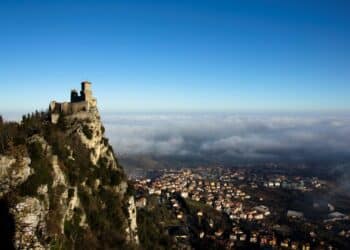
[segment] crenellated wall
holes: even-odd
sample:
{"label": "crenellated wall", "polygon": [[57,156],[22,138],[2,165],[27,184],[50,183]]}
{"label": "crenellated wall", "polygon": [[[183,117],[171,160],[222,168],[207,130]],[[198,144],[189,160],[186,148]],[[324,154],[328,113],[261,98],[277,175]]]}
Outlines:
{"label": "crenellated wall", "polygon": [[50,102],[49,110],[51,117],[51,122],[55,124],[58,122],[60,115],[71,115],[83,111],[88,111],[92,108],[97,107],[97,102],[95,98],[93,98],[91,87],[91,83],[86,81],[81,83],[81,87],[80,96],[76,90],[71,90],[71,102],[62,102],[62,103],[54,101]]}

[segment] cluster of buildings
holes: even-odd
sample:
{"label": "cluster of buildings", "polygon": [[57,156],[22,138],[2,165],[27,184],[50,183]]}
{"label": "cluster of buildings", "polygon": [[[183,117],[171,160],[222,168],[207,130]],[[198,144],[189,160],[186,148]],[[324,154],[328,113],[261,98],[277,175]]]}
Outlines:
{"label": "cluster of buildings", "polygon": [[[270,189],[287,193],[291,190],[302,193],[306,192],[319,191],[327,187],[327,183],[315,177],[298,177],[279,174],[266,174],[258,175],[244,169],[202,168],[195,169],[161,170],[159,175],[152,179],[142,178],[134,180],[134,186],[137,191],[143,190],[136,200],[137,207],[145,207],[147,203],[146,197],[150,195],[157,196],[168,201],[171,209],[179,221],[186,225],[186,211],[181,200],[196,202],[228,216],[231,224],[230,230],[215,226],[215,222],[209,219],[209,225],[213,230],[211,235],[203,231],[199,231],[198,238],[203,239],[210,237],[218,241],[225,240],[225,245],[230,247],[251,244],[269,247],[296,249],[310,249],[316,246],[321,246],[325,249],[333,249],[332,245],[328,242],[318,238],[315,232],[307,238],[299,240],[289,234],[284,235],[283,231],[291,231],[294,225],[311,225],[305,218],[303,212],[286,209],[281,216],[278,202],[266,201],[261,194],[269,195]],[[350,220],[347,215],[334,211],[334,205],[328,204],[332,212],[327,220],[321,222],[330,225],[341,220]],[[338,234],[345,239],[349,239],[350,233],[350,228],[341,230]],[[206,216],[204,210],[198,209],[196,216],[199,221]],[[283,217],[286,225],[280,225],[274,217]],[[254,225],[253,230],[247,230],[242,224]],[[188,239],[188,235],[184,234],[177,236],[183,239]],[[184,232],[189,230],[181,230]]]}
{"label": "cluster of buildings", "polygon": [[[259,204],[255,206],[249,205],[244,206],[244,202],[251,199],[251,195],[233,184],[231,182],[219,180],[212,180],[205,178],[200,174],[187,169],[165,172],[161,177],[154,180],[146,179],[136,181],[136,187],[141,186],[147,190],[149,194],[155,194],[159,195],[163,194],[169,197],[175,193],[179,193],[183,198],[205,203],[218,211],[226,213],[233,220],[239,219],[248,220],[262,220],[271,214],[269,208],[263,204]],[[175,202],[174,207],[178,206]]]}
{"label": "cluster of buildings", "polygon": [[291,178],[287,176],[283,175],[274,175],[272,176],[268,176],[264,178],[263,182],[263,186],[269,188],[280,188],[292,190],[309,191],[310,191],[323,188],[327,186],[327,182],[320,180],[316,177],[309,178],[305,177],[301,177],[299,176]]}

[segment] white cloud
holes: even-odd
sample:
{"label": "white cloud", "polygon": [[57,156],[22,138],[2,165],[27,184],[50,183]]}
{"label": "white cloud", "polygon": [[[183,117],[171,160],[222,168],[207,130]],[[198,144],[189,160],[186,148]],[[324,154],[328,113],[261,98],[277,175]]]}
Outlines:
{"label": "white cloud", "polygon": [[318,158],[344,156],[350,156],[350,117],[346,115],[324,114],[320,115],[312,114],[247,114],[199,113],[183,114],[103,114],[107,135],[119,154],[128,155],[138,154],[173,155],[193,155],[207,157],[214,155],[222,155],[226,157],[261,158]]}

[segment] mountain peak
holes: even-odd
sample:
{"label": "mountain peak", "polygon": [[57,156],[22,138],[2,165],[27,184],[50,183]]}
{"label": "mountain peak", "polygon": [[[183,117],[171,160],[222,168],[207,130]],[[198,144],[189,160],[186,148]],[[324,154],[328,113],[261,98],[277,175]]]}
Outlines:
{"label": "mountain peak", "polygon": [[97,100],[92,96],[91,83],[82,81],[80,94],[73,90],[70,102],[51,102],[48,112],[37,112],[24,116],[20,124],[1,122],[0,127],[0,171],[0,189],[0,200],[5,202],[3,206],[7,220],[12,222],[12,232],[7,232],[14,238],[10,242],[13,248],[20,249],[28,248],[39,249],[115,249],[128,247],[138,244],[136,220],[136,210],[133,198],[130,194],[126,176],[115,155],[112,147],[104,135],[105,130],[101,121],[97,106]]}

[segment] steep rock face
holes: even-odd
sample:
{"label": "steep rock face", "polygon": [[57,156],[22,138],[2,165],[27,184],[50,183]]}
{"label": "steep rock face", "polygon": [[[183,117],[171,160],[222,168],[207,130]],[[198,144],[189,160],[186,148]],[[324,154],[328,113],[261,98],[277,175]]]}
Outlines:
{"label": "steep rock face", "polygon": [[139,241],[137,231],[137,215],[136,213],[137,209],[135,204],[135,200],[133,196],[130,196],[128,202],[128,208],[129,220],[129,224],[126,231],[128,236],[128,239],[129,241],[139,243]]}
{"label": "steep rock face", "polygon": [[14,208],[11,208],[11,212],[14,216],[16,224],[15,241],[15,247],[18,249],[45,249],[44,245],[40,241],[38,237],[39,233],[44,235],[46,232],[46,227],[45,218],[48,212],[48,208],[39,199],[31,197],[27,197],[23,199],[23,200],[16,204]]}
{"label": "steep rock face", "polygon": [[104,144],[103,137],[104,129],[100,120],[100,117],[97,109],[93,109],[88,112],[79,112],[70,116],[66,116],[66,125],[69,129],[68,128],[68,133],[72,135],[78,135],[81,141],[90,151],[90,158],[93,164],[97,164],[98,160],[100,159],[101,155],[107,156],[110,161],[115,165],[113,155],[110,154],[113,152],[109,152],[108,144]]}
{"label": "steep rock face", "polygon": [[0,198],[14,188],[19,185],[26,181],[29,176],[32,172],[32,170],[29,165],[31,161],[29,157],[25,157],[21,159],[16,159],[11,156],[6,156],[0,155]]}
{"label": "steep rock face", "polygon": [[26,153],[19,160],[9,154],[0,156],[0,199],[4,199],[8,205],[8,209],[14,220],[15,227],[13,247],[18,249],[103,249],[134,248],[138,243],[136,216],[136,209],[133,197],[129,193],[126,177],[122,168],[115,157],[113,150],[104,136],[104,130],[97,108],[86,111],[81,111],[60,117],[56,125],[46,121],[47,114],[35,119],[39,119],[38,125],[34,126],[35,122],[34,118],[27,118],[19,127],[25,131],[26,123],[30,124],[30,133],[26,132],[24,138],[16,138],[16,142],[25,140]]}

